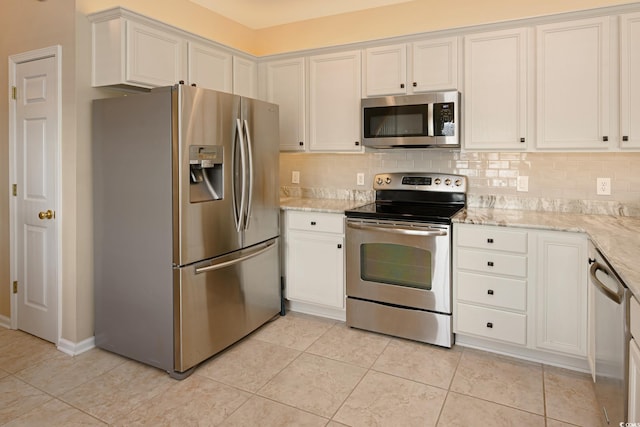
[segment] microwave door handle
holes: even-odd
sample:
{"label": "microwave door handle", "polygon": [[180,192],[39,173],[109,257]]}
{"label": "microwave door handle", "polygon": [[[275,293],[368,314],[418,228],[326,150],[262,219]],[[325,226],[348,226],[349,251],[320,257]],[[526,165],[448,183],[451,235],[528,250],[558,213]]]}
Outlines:
{"label": "microwave door handle", "polygon": [[252,143],[249,128],[248,121],[245,119],[243,123],[246,140],[247,153],[248,163],[248,170],[244,172],[248,173],[248,179],[247,204],[244,228],[245,230],[248,229],[252,208],[254,172],[253,166]]}
{"label": "microwave door handle", "polygon": [[394,234],[410,235],[431,237],[436,236],[446,236],[447,232],[443,230],[432,229],[428,230],[420,229],[411,227],[407,227],[395,225],[386,225],[382,224],[374,225],[367,225],[348,223],[347,226],[356,229],[367,231],[379,231]]}
{"label": "microwave door handle", "polygon": [[238,232],[244,229],[244,218],[246,194],[246,161],[245,144],[243,135],[242,124],[239,118],[236,121],[236,130],[238,137],[239,141],[241,168],[241,185],[240,206],[239,211],[236,211],[236,215],[238,219],[236,224],[236,228]]}
{"label": "microwave door handle", "polygon": [[615,282],[617,286],[617,292],[613,291],[601,282],[596,276],[598,270],[602,271],[610,277],[613,277],[609,272],[607,268],[598,262],[594,262],[590,268],[590,274],[593,284],[606,296],[611,300],[617,304],[621,304],[624,298],[624,287],[614,278]]}
{"label": "microwave door handle", "polygon": [[428,124],[427,122],[428,128],[428,136],[435,136],[434,117],[434,104],[432,103],[427,104]]}

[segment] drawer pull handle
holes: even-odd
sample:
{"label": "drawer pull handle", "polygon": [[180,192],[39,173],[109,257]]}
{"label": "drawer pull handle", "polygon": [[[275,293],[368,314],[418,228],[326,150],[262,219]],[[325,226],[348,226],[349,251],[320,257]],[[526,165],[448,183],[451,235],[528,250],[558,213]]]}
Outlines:
{"label": "drawer pull handle", "polygon": [[342,248],[342,244],[337,244],[337,248],[340,249]]}
{"label": "drawer pull handle", "polygon": [[492,289],[488,289],[490,290],[487,290],[487,294],[490,295],[494,295],[494,291]]}
{"label": "drawer pull handle", "polygon": [[491,244],[494,243],[494,239],[492,238],[488,238],[487,241],[487,243]]}
{"label": "drawer pull handle", "polygon": [[317,225],[316,224],[316,221],[312,221],[309,223],[313,226]]}
{"label": "drawer pull handle", "polygon": [[488,261],[487,264],[489,267],[493,267],[494,266],[494,262],[492,261]]}
{"label": "drawer pull handle", "polygon": [[486,325],[487,328],[493,328],[493,324],[492,322],[488,322]]}

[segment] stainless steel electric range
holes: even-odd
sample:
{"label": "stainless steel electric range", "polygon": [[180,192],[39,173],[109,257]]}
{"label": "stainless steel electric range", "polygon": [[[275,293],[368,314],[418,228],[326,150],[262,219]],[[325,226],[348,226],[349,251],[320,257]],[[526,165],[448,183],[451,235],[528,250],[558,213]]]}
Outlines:
{"label": "stainless steel electric range", "polygon": [[348,326],[448,347],[453,345],[452,319],[451,262],[451,218],[466,205],[467,177],[459,175],[411,172],[377,174],[374,179],[375,202],[346,212],[346,287],[347,299],[346,314]]}

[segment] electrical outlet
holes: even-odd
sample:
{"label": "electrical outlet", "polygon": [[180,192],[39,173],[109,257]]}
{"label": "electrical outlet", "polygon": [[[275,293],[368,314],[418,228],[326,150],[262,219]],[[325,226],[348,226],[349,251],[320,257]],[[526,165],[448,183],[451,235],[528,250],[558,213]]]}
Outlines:
{"label": "electrical outlet", "polygon": [[611,195],[611,179],[607,177],[608,178],[597,178],[597,195]]}
{"label": "electrical outlet", "polygon": [[529,181],[528,180],[529,176],[518,176],[517,179],[517,186],[516,190],[519,192],[528,192],[528,185]]}
{"label": "electrical outlet", "polygon": [[300,182],[300,172],[298,171],[292,171],[291,182],[294,184],[299,184]]}
{"label": "electrical outlet", "polygon": [[364,184],[364,173],[357,173],[357,185],[359,186],[363,186]]}

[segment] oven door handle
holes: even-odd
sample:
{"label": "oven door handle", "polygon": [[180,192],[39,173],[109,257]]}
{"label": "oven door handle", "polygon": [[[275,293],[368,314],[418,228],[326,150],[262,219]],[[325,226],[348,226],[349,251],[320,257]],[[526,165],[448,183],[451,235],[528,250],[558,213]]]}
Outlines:
{"label": "oven door handle", "polygon": [[380,231],[395,234],[425,236],[447,236],[447,230],[433,229],[422,229],[404,226],[387,224],[367,225],[352,223],[347,223],[347,227],[350,227],[356,229],[368,231]]}

